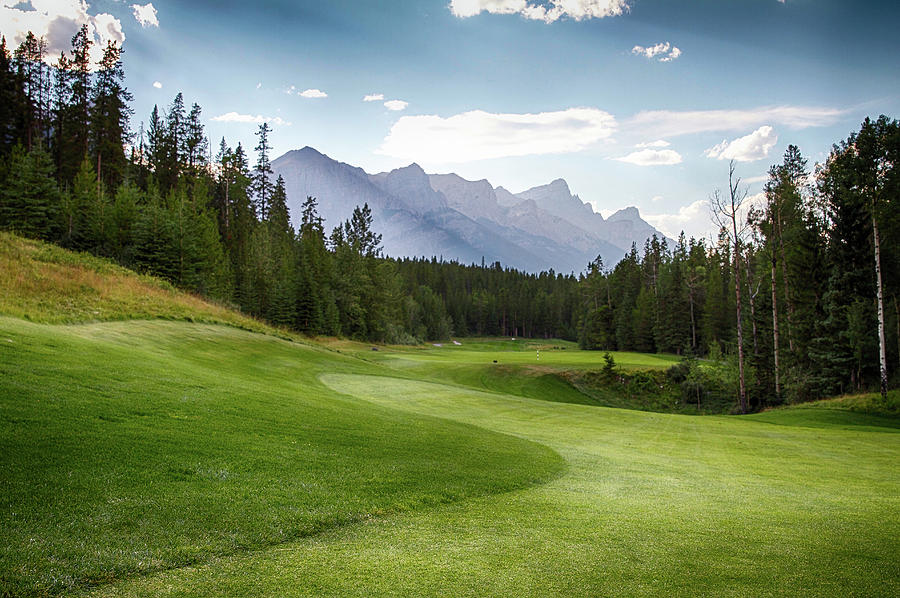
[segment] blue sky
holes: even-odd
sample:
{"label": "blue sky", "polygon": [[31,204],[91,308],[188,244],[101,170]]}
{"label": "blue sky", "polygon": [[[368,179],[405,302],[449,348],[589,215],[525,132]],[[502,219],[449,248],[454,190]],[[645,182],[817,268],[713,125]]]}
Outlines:
{"label": "blue sky", "polygon": [[98,39],[124,40],[127,83],[135,98],[134,130],[156,104],[167,106],[178,91],[202,106],[208,132],[215,145],[221,137],[252,150],[257,120],[270,120],[275,154],[309,145],[339,160],[376,172],[417,162],[430,172],[456,172],[469,179],[486,178],[515,192],[562,177],[578,195],[604,214],[632,204],[651,222],[672,236],[682,229],[700,237],[710,230],[705,202],[715,188],[727,185],[728,160],[733,158],[752,195],[760,192],[766,171],[793,142],[814,165],[868,115],[900,115],[900,46],[895,30],[900,10],[897,2],[850,2],[838,0],[583,0],[257,1],[123,2],[111,0],[0,0],[0,31],[13,40],[25,25],[47,34],[53,51],[82,22],[89,22]]}

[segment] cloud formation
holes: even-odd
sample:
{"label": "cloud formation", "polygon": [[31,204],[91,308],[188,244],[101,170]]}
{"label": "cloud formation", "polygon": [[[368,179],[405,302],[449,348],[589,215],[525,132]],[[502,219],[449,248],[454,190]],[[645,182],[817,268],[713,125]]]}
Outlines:
{"label": "cloud formation", "polygon": [[389,110],[394,111],[402,111],[408,106],[408,102],[401,100],[396,99],[394,100],[389,100],[384,102],[384,106]]}
{"label": "cloud formation", "polygon": [[[0,21],[9,46],[13,49],[22,43],[29,31],[39,38],[43,37],[47,43],[46,63],[54,63],[63,51],[70,52],[71,46],[71,39],[82,25],[87,25],[90,37],[94,43],[91,49],[91,60],[94,65],[102,58],[103,50],[110,41],[120,45],[126,40],[120,20],[108,13],[90,14],[90,6],[85,0],[34,0],[19,2],[12,0],[1,0],[0,5]],[[25,9],[15,7],[24,5]]]}
{"label": "cloud formation", "polygon": [[369,94],[364,96],[362,101],[365,102],[384,101],[384,95],[380,93],[376,94]]}
{"label": "cloud formation", "polygon": [[744,110],[652,111],[640,112],[626,121],[625,126],[647,137],[668,137],[705,132],[745,130],[765,124],[782,125],[792,129],[802,129],[810,127],[826,126],[833,123],[844,113],[839,109],[821,107],[790,106],[775,106]]}
{"label": "cloud formation", "polygon": [[[718,233],[717,226],[712,219],[709,199],[702,199],[681,207],[675,213],[647,214],[641,215],[645,220],[671,238],[676,239],[683,230],[688,238],[693,237],[699,239],[715,239]],[[758,193],[747,197],[738,213],[738,219],[741,221],[745,220],[752,206],[759,207],[765,204],[765,193]]]}
{"label": "cloud formation", "polygon": [[635,45],[632,50],[632,54],[644,56],[649,59],[655,59],[661,62],[670,62],[681,56],[682,52],[678,47],[672,45],[668,42],[661,42],[652,46],[646,47]]}
{"label": "cloud formation", "polygon": [[643,214],[642,216],[645,220],[670,238],[677,239],[680,232],[684,231],[686,236],[700,239],[709,238],[715,234],[715,227],[712,223],[710,216],[709,200],[703,199],[682,207],[675,213],[651,214]]}
{"label": "cloud formation", "polygon": [[655,140],[657,141],[639,143],[634,146],[640,148],[658,148],[667,147],[671,145],[668,141],[662,140]]}
{"label": "cloud formation", "polygon": [[456,16],[462,18],[472,17],[484,12],[492,14],[518,14],[527,19],[544,21],[546,23],[551,23],[565,17],[579,21],[584,19],[601,18],[612,16],[618,16],[629,10],[628,0],[550,0],[542,4],[533,3],[528,0],[451,0],[449,7],[452,13]]}
{"label": "cloud formation", "polygon": [[162,83],[158,81],[154,81],[152,85],[153,85],[153,87],[157,89],[161,89],[163,87]]}
{"label": "cloud formation", "polygon": [[533,114],[497,114],[479,110],[462,113],[446,118],[434,115],[403,116],[395,123],[379,149],[378,154],[430,163],[458,163],[504,157],[578,152],[611,135],[616,129],[616,119],[609,113],[593,108],[571,108],[566,110]]}
{"label": "cloud formation", "polygon": [[240,114],[236,112],[229,112],[215,117],[210,120],[218,122],[227,122],[246,123],[261,124],[266,122],[281,126],[289,126],[292,124],[279,117],[270,117],[259,115]]}
{"label": "cloud formation", "polygon": [[327,93],[324,92],[318,89],[307,89],[302,92],[298,93],[301,97],[315,99],[328,97]]}
{"label": "cloud formation", "polygon": [[157,11],[151,2],[144,5],[135,4],[131,5],[134,17],[142,27],[159,27],[159,22],[157,16]]}
{"label": "cloud formation", "polygon": [[661,150],[651,149],[643,149],[619,158],[615,158],[615,160],[641,166],[675,165],[682,162],[682,157],[678,152],[668,149]]}
{"label": "cloud formation", "polygon": [[722,160],[734,160],[740,162],[749,162],[765,158],[777,142],[778,137],[772,126],[763,126],[748,135],[730,141],[724,140],[720,143],[708,149],[704,153],[707,157]]}

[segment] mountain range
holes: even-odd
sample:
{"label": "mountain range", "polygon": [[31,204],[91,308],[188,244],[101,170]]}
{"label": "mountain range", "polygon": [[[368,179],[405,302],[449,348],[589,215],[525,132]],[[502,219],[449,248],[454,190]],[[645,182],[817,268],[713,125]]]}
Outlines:
{"label": "mountain range", "polygon": [[308,195],[315,197],[327,232],[350,216],[355,207],[367,203],[372,211],[375,231],[381,234],[384,254],[396,257],[435,257],[467,263],[496,262],[532,273],[552,269],[561,273],[582,272],[599,254],[606,265],[615,265],[635,242],[640,248],[651,235],[664,236],[641,218],[636,207],[622,209],[605,219],[588,204],[572,193],[563,179],[515,194],[486,180],[469,181],[455,174],[428,174],[416,163],[388,172],[369,175],[361,168],[337,161],[309,147],[287,152],[272,162],[273,173],[284,177],[289,206],[295,226],[299,224],[302,203]]}

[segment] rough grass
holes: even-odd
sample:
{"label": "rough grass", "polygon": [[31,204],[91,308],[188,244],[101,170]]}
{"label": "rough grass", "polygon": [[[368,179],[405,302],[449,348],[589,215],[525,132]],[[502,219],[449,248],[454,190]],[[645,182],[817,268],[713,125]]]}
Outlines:
{"label": "rough grass", "polygon": [[748,417],[758,421],[787,425],[811,427],[839,428],[850,429],[858,427],[900,429],[900,390],[892,390],[887,395],[887,401],[883,400],[880,394],[875,393],[852,395],[782,407],[757,414]]}
{"label": "rough grass", "polygon": [[283,336],[287,334],[228,308],[178,290],[160,279],[137,274],[110,261],[87,254],[68,251],[51,244],[22,238],[7,232],[0,232],[0,314],[45,323],[79,323],[101,321],[155,318],[225,324],[248,330]]}

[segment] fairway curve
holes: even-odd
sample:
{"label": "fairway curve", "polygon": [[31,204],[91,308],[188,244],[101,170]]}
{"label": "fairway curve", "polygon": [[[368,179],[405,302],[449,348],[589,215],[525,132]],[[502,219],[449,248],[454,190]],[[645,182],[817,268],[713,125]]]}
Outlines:
{"label": "fairway curve", "polygon": [[202,567],[174,571],[106,588],[99,595],[149,596],[194,595],[311,596],[447,595],[462,596],[611,596],[808,596],[897,595],[897,499],[900,480],[893,466],[900,455],[900,435],[851,430],[797,428],[724,417],[701,418],[554,403],[408,379],[340,372],[320,377],[333,391],[390,408],[459,421],[526,438],[553,448],[568,462],[565,474],[542,485],[355,524],[269,550],[220,560]]}

